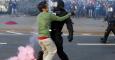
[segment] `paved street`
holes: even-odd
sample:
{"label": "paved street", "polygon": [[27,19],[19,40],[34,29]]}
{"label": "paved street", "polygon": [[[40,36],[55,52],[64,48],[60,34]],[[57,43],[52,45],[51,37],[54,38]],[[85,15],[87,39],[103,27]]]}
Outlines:
{"label": "paved street", "polygon": [[[100,38],[103,37],[105,30],[108,24],[104,20],[104,18],[102,18],[102,14],[103,16],[109,13],[106,12],[113,12],[114,10],[113,5],[114,7],[114,1],[111,1],[107,0],[108,2],[100,0],[98,1],[90,0],[81,0],[75,1],[73,0],[66,2],[66,0],[65,1],[65,8],[67,8],[67,10],[71,10],[73,14],[74,13],[75,13],[76,17],[71,17],[73,24],[74,31],[74,35],[73,42],[68,42],[67,35],[68,37],[68,31],[66,27],[66,25],[65,24],[62,31],[63,31],[62,37],[63,35],[64,42],[63,47],[64,45],[64,50],[68,56],[69,58],[69,60],[115,60],[115,38],[113,34],[110,34],[110,36],[106,44],[104,44],[100,42]],[[37,12],[38,11],[34,8],[38,8],[36,7],[36,3],[37,5],[39,0],[28,0],[26,1],[22,0],[18,1],[18,0],[13,3],[13,1],[9,0],[10,1],[5,0],[1,0],[0,3],[1,8],[0,6],[1,11],[0,12],[4,12],[1,10],[6,9],[6,10],[8,9],[7,13],[13,12],[13,10],[15,11],[16,15],[15,17],[15,14],[7,15],[9,14],[0,14],[0,60],[8,60],[8,58],[17,56],[19,51],[18,50],[20,49],[17,49],[21,46],[31,45],[34,49],[35,53],[35,57],[37,57],[38,51],[40,51],[40,47],[37,40],[36,39],[38,33],[37,29],[38,29],[37,23],[36,16],[30,16],[30,14],[32,15]],[[54,60],[60,60],[57,54],[56,55],[54,58]],[[53,0],[52,3],[50,7],[51,7],[52,9],[53,5],[57,5],[59,3],[53,3]],[[85,17],[78,17],[76,16],[82,15],[87,16],[87,18]],[[90,14],[97,19],[91,18],[89,17],[91,17]],[[24,50],[24,52],[28,51],[32,51],[30,50]],[[99,19],[95,17],[100,17]],[[24,56],[22,55],[22,57],[26,57]],[[60,0],[59,4],[61,2]],[[50,2],[49,0],[48,2]],[[48,5],[50,5],[49,3]],[[69,6],[70,4],[70,8]],[[19,60],[21,60],[20,58]],[[28,60],[27,58],[26,60]]]}
{"label": "paved street", "polygon": [[[29,37],[30,36],[22,36],[8,35],[0,35],[0,60],[4,60],[9,57],[15,55],[16,55],[17,51],[17,47],[21,45],[26,45],[28,41],[27,41]],[[4,43],[4,44],[3,45],[3,43]]]}
{"label": "paved street", "polygon": [[[33,29],[36,25],[35,26],[36,18],[31,16],[32,17],[28,16],[27,17],[25,16],[16,17],[7,15],[2,15],[4,16],[0,16],[1,20],[0,18],[0,31],[6,33],[7,33],[7,31],[17,32],[26,33],[31,33],[29,32],[33,31]],[[2,24],[4,22],[8,22],[9,21],[13,21],[17,23],[17,24],[12,25]]]}
{"label": "paved street", "polygon": [[[2,16],[0,16],[0,30],[1,34],[2,32],[7,33],[9,33],[9,31],[12,32],[16,32],[29,34],[33,32],[36,32],[37,29],[36,16],[21,16],[17,17],[6,15]],[[103,19],[98,19],[96,20],[92,18],[88,18],[82,17],[84,18],[72,18],[72,20],[74,24],[74,34],[77,35],[87,35],[85,34],[94,35],[102,35],[104,32],[106,28],[107,24],[107,23],[104,22]],[[12,25],[1,24],[3,22],[7,22],[8,21],[13,21],[17,23],[18,24]],[[67,31],[66,26],[64,26],[63,31],[66,35],[67,33]]]}
{"label": "paved street", "polygon": [[[111,38],[110,36],[107,44],[104,44],[100,43],[100,37],[102,37],[107,26],[107,23],[102,21],[104,20],[102,19],[95,20],[92,18],[72,18],[74,25],[74,41],[71,43],[69,43],[66,37],[64,37],[64,49],[68,56],[69,56],[70,60],[114,60],[115,52],[115,39],[111,34]],[[35,41],[35,36],[31,35],[33,34],[36,34],[37,30],[36,17],[34,16],[22,16],[16,17],[5,15],[7,16],[0,16],[0,60],[5,60],[10,57],[12,56],[16,56],[17,52],[18,54],[18,49],[16,49],[20,46],[24,46],[30,44],[32,44],[34,47],[36,52],[38,52],[40,48],[38,45],[36,39]],[[12,25],[8,25],[2,23],[8,21],[14,21],[19,24]],[[67,31],[65,25],[63,31],[64,32],[64,36],[68,36],[67,35]],[[57,54],[54,60],[59,60]],[[35,55],[37,55],[36,53]]]}
{"label": "paved street", "polygon": [[[71,43],[68,42],[66,37],[64,37],[64,49],[65,51],[68,55],[70,59],[71,60],[114,60],[115,53],[115,44],[114,44],[115,42],[114,37],[110,37],[109,40],[108,45],[106,44],[102,44],[102,46],[99,39],[102,36],[74,36],[74,41]],[[35,38],[34,40],[35,36],[32,37],[31,35],[15,35],[11,34],[13,35],[0,35],[0,60],[4,60],[12,56],[15,56],[16,55],[18,51],[17,48],[20,46],[24,46],[28,44],[34,44],[35,50],[35,51],[39,50],[39,46],[37,44]],[[56,56],[54,60],[58,60],[60,59]],[[93,44],[91,45],[87,45],[89,44]],[[98,44],[97,45],[93,45],[94,44]],[[99,43],[100,45],[98,45]],[[111,45],[109,45],[110,43]],[[112,45],[113,43],[114,45]],[[3,43],[5,44],[2,44]]]}

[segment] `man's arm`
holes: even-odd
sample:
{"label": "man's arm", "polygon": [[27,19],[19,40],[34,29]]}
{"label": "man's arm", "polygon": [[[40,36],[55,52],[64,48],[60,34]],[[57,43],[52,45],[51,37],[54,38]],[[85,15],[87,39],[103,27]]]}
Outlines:
{"label": "man's arm", "polygon": [[53,14],[50,14],[50,17],[52,21],[63,21],[70,17],[72,15],[70,13],[66,15],[61,17],[57,16]]}
{"label": "man's arm", "polygon": [[73,28],[73,24],[71,18],[68,18],[66,22],[65,21],[67,28],[67,29],[69,33],[68,38],[69,42],[72,42],[73,38],[73,31],[74,33]]}

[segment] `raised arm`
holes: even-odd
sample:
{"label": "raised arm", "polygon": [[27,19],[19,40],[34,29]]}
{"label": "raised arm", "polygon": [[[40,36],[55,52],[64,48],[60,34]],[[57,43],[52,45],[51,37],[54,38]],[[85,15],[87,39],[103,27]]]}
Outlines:
{"label": "raised arm", "polygon": [[68,14],[62,17],[57,16],[53,14],[50,14],[51,20],[54,21],[63,21],[70,17],[71,15],[71,13]]}

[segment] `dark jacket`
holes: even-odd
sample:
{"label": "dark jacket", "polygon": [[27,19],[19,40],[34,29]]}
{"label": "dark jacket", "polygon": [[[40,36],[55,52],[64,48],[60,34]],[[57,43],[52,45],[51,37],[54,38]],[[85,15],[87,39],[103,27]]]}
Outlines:
{"label": "dark jacket", "polygon": [[[69,36],[71,36],[73,40],[73,24],[71,18],[69,18],[67,19],[66,20],[61,22],[55,21],[51,23],[51,28],[52,32],[54,32],[58,34],[58,32],[61,32],[59,34],[61,34],[62,29],[65,23],[69,32]],[[53,12],[55,12],[57,16],[61,16],[60,17],[65,15],[69,12],[66,12],[65,8],[64,10],[64,2],[60,0],[61,1],[58,0],[57,3],[58,1],[58,6],[53,9]]]}
{"label": "dark jacket", "polygon": [[109,23],[115,24],[115,14],[112,12],[110,12],[110,14],[109,12],[105,18],[105,22],[106,21]]}
{"label": "dark jacket", "polygon": [[[55,31],[61,32],[64,25],[65,23],[67,26],[67,28],[69,32],[69,34],[72,34],[73,36],[73,27],[72,23],[73,25],[71,18],[70,18],[66,19],[66,20],[61,22],[57,21],[52,22],[51,25],[51,29],[53,30],[57,30]],[[57,14],[56,15],[61,17],[62,16],[66,15],[68,13],[63,9],[57,9],[59,10],[55,10],[53,11]]]}

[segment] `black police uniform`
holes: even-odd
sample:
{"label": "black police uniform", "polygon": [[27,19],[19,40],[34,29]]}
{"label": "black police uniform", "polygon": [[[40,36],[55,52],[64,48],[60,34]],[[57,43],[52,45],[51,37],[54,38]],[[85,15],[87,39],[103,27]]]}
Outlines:
{"label": "black police uniform", "polygon": [[103,38],[101,38],[101,42],[104,43],[106,43],[109,35],[111,31],[114,33],[115,36],[115,17],[114,12],[112,12],[108,14],[105,18],[105,19],[108,23],[108,26],[105,33]]}
{"label": "black police uniform", "polygon": [[[67,55],[66,54],[63,50],[63,39],[61,35],[62,35],[62,29],[65,23],[66,23],[68,31],[69,31],[69,34],[68,39],[70,43],[73,39],[73,24],[71,18],[69,18],[67,19],[66,20],[61,22],[57,21],[53,21],[51,24],[51,31],[52,29],[51,33],[51,37],[54,42],[55,42],[57,49],[57,53],[61,60],[69,60]],[[53,12],[57,14],[55,15],[62,17],[60,16],[65,16],[67,13],[65,9],[64,8],[64,2],[61,0],[53,0],[53,1],[58,3],[58,6],[54,8],[53,7]],[[40,51],[38,58],[38,60],[42,60],[42,57],[41,59],[43,52]]]}
{"label": "black police uniform", "polygon": [[[52,22],[51,25],[51,31],[52,29],[51,33],[51,37],[52,39],[55,43],[57,47],[57,53],[61,60],[69,60],[67,55],[66,54],[63,50],[63,39],[61,35],[62,35],[62,29],[65,23],[66,23],[68,31],[69,31],[69,35],[68,38],[70,42],[73,40],[73,27],[72,23],[71,18],[69,18],[66,20],[61,22],[57,21]],[[64,8],[64,2],[61,0],[57,0],[55,1],[59,4],[58,5],[57,7],[53,9],[53,12],[55,12],[57,16],[61,16],[59,17],[66,15],[67,13]]]}

